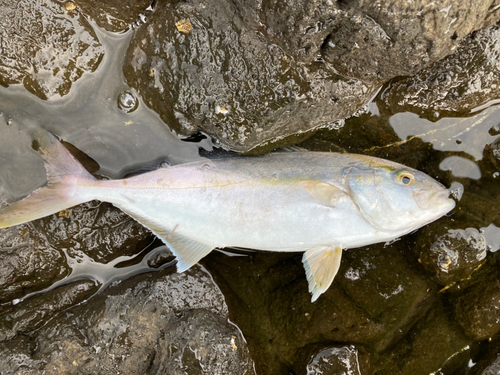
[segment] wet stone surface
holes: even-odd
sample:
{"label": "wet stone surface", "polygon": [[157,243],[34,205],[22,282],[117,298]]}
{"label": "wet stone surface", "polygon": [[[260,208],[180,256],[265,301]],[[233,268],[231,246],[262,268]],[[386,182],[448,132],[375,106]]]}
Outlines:
{"label": "wet stone surface", "polygon": [[24,225],[0,230],[0,244],[1,242],[0,255],[2,260],[0,263],[0,302],[6,302],[30,292],[42,289],[49,286],[54,282],[61,279],[69,274],[70,270],[66,263],[66,257],[59,251],[50,247],[46,236],[34,230],[30,230],[30,227]]}
{"label": "wet stone surface", "polygon": [[2,260],[0,267],[0,302],[5,302],[20,298],[29,293],[46,288],[70,274],[72,261],[78,262],[83,256],[90,257],[94,262],[107,263],[118,257],[135,255],[150,244],[153,238],[151,232],[111,205],[98,202],[89,202],[33,222],[10,228],[0,230],[1,252]]}
{"label": "wet stone surface", "polygon": [[[468,228],[464,230],[458,229],[451,229],[446,233],[441,236],[429,247],[422,249],[417,248],[420,252],[420,256],[419,260],[440,285],[449,285],[468,277],[483,264],[487,254],[487,242],[477,229],[473,228]],[[427,238],[424,237],[430,232],[424,230],[418,239],[425,243]]]}
{"label": "wet stone surface", "polygon": [[123,212],[116,208],[111,204],[95,201],[86,203],[34,222],[33,226],[39,233],[52,233],[48,240],[54,248],[66,250],[69,256],[76,256],[80,252],[101,263],[107,263],[120,256],[128,256],[136,254],[146,247],[154,238],[150,231]]}
{"label": "wet stone surface", "polygon": [[436,112],[441,116],[465,116],[469,114],[476,108],[500,96],[500,29],[498,25],[493,27],[473,33],[461,41],[454,52],[450,55],[411,77],[397,79],[388,84],[380,96],[380,103],[383,110],[389,109],[398,112],[408,110],[431,119],[436,118]]}
{"label": "wet stone surface", "polygon": [[28,91],[43,99],[63,96],[68,93],[73,83],[85,73],[94,71],[102,58],[104,49],[98,40],[95,33],[85,19],[77,12],[65,10],[64,2],[52,0],[39,0],[35,1],[27,0],[16,1],[2,0],[0,4],[0,42],[1,46],[0,63],[0,84],[6,86],[21,82]]}
{"label": "wet stone surface", "polygon": [[[128,83],[140,93],[148,106],[158,112],[163,120],[176,131],[182,134],[191,134],[199,128],[214,136],[224,145],[236,151],[247,151],[261,144],[275,139],[277,134],[282,137],[305,132],[313,128],[351,115],[374,92],[358,80],[342,78],[329,64],[319,63],[301,64],[257,31],[250,28],[238,15],[234,6],[224,0],[207,0],[202,2],[183,2],[167,5],[160,3],[146,25],[140,28],[134,36],[127,54],[124,71]],[[175,23],[188,19],[193,28],[188,32],[179,31]]]}
{"label": "wet stone surface", "polygon": [[484,340],[494,337],[500,330],[500,279],[497,274],[499,269],[495,267],[483,274],[479,280],[474,284],[470,286],[461,294],[451,296],[450,299],[453,306],[453,310],[457,321],[462,327],[465,333],[474,340]]}
{"label": "wet stone surface", "polygon": [[452,0],[443,0],[426,3],[420,1],[412,2],[393,0],[380,2],[362,1],[352,1],[340,4],[341,16],[335,20],[332,32],[323,46],[323,55],[326,60],[332,63],[341,74],[367,81],[382,83],[397,76],[413,75],[430,64],[448,55],[456,46],[457,42],[473,31],[491,24],[490,18],[485,22],[486,17],[498,19],[499,14],[489,11],[492,1],[476,2],[472,0],[458,3]]}
{"label": "wet stone surface", "polygon": [[446,366],[453,368],[457,362],[459,368],[464,368],[468,360],[467,353],[460,355],[468,349],[471,339],[467,338],[457,324],[450,320],[445,307],[438,304],[430,310],[429,314],[413,327],[409,335],[398,343],[397,347],[391,352],[381,357],[380,363],[377,364],[375,374],[405,374],[409,375],[430,374]]}
{"label": "wet stone surface", "polygon": [[15,373],[19,371],[26,373],[64,374],[99,373],[113,372],[131,374],[197,374],[201,373],[218,374],[253,374],[253,363],[249,356],[245,341],[238,329],[227,321],[228,310],[221,293],[206,271],[199,267],[195,267],[182,275],[157,272],[137,276],[122,283],[107,289],[105,294],[99,294],[85,304],[67,310],[38,330],[10,342],[0,344],[1,361],[0,366],[2,373]]}
{"label": "wet stone surface", "polygon": [[98,290],[98,286],[96,282],[89,280],[83,280],[57,288],[44,294],[36,295],[34,297],[20,303],[11,305],[4,305],[0,314],[0,342],[9,340],[20,334],[24,334],[34,330],[42,326],[53,317],[57,313],[62,311],[85,300],[93,295]]}
{"label": "wet stone surface", "polygon": [[[263,360],[256,364],[258,372],[264,374],[281,374],[292,369],[298,373],[303,371],[298,363],[291,365],[298,358],[311,351],[306,346],[311,343],[347,342],[363,344],[376,352],[384,351],[403,337],[417,320],[425,314],[433,301],[432,286],[422,279],[403,258],[396,248],[385,249],[381,246],[354,250],[345,252],[339,273],[333,284],[315,303],[311,305],[300,257],[290,255],[256,254],[247,257],[235,258],[217,254],[210,255],[205,261],[225,294],[236,323],[246,334],[252,353]],[[257,316],[253,311],[260,311]]]}
{"label": "wet stone surface", "polygon": [[354,346],[345,346],[343,347],[332,347],[323,349],[311,359],[307,366],[307,375],[361,375],[366,374],[366,372],[362,372],[359,364],[358,351]]}
{"label": "wet stone surface", "polygon": [[123,31],[130,27],[137,20],[141,13],[145,11],[150,5],[152,1],[150,0],[78,0],[76,2],[79,11],[93,19],[101,27],[109,31],[116,32]]}

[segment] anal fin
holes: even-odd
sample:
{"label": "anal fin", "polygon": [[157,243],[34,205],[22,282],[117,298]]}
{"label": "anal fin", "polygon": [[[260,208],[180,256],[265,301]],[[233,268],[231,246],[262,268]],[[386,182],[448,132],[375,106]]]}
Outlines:
{"label": "anal fin", "polygon": [[323,293],[329,288],[340,267],[342,251],[341,247],[336,245],[326,245],[313,248],[308,250],[304,253],[302,261],[305,269],[306,275],[309,285],[309,292],[312,293],[312,297],[311,302],[313,302]]}
{"label": "anal fin", "polygon": [[176,232],[176,227],[171,230],[152,220],[131,211],[118,206],[121,210],[149,229],[167,245],[177,259],[177,272],[181,273],[187,270],[212,251],[216,247],[196,240]]}

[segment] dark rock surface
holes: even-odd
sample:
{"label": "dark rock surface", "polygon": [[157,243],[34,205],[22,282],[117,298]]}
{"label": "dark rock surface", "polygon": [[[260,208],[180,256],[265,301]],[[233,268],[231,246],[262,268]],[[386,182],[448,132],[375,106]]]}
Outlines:
{"label": "dark rock surface", "polygon": [[104,373],[149,374],[254,374],[253,363],[249,356],[245,341],[238,329],[227,321],[228,312],[222,295],[208,273],[199,266],[183,274],[169,274],[163,271],[137,276],[106,290],[105,294],[96,295],[85,304],[67,310],[38,330],[9,342],[0,344],[0,371],[11,374],[20,371],[24,373],[67,374],[100,374]]}
{"label": "dark rock surface", "polygon": [[46,237],[38,232],[30,229],[26,226],[19,226],[0,230],[0,241],[1,245],[0,252],[1,256],[0,269],[0,302],[6,302],[21,297],[27,293],[42,289],[49,286],[56,281],[61,279],[69,274],[70,269],[66,263],[66,258],[60,251],[50,247]]}
{"label": "dark rock surface", "polygon": [[359,362],[360,363],[358,351],[355,346],[344,346],[342,347],[331,347],[325,348],[312,357],[307,365],[307,375],[369,375],[366,370],[362,372]]}
{"label": "dark rock surface", "polygon": [[60,287],[43,294],[37,295],[18,304],[14,304],[10,306],[4,307],[0,313],[0,342],[9,340],[20,334],[24,334],[40,327],[53,317],[56,313],[64,310],[85,300],[98,290],[98,286],[94,281],[86,280],[77,282]]}
{"label": "dark rock surface", "polygon": [[463,333],[458,325],[450,320],[443,306],[434,306],[427,316],[414,326],[410,334],[404,339],[398,342],[397,346],[391,353],[387,353],[382,359],[375,374],[390,374],[421,375],[433,373],[437,373],[445,365],[450,366],[450,362],[458,361],[463,369],[469,358],[460,354],[469,348],[468,347],[471,342]]}
{"label": "dark rock surface", "polygon": [[123,31],[130,27],[133,22],[138,18],[140,14],[148,8],[152,2],[152,0],[106,0],[77,0],[76,2],[79,10],[84,14],[91,17],[99,26],[104,28],[109,31],[116,32]]}
{"label": "dark rock surface", "polygon": [[483,282],[477,282],[469,287],[462,293],[451,298],[454,312],[457,321],[462,327],[465,333],[474,340],[484,340],[494,337],[500,330],[500,279],[498,276],[498,268],[495,267],[480,277]]}
{"label": "dark rock surface", "polygon": [[295,0],[291,3],[278,0],[260,3],[246,1],[207,0],[200,2],[159,3],[146,25],[137,31],[128,51],[124,71],[128,84],[140,92],[148,106],[158,112],[163,120],[178,133],[186,135],[200,129],[215,137],[227,147],[240,152],[246,152],[258,146],[289,136],[328,126],[355,113],[383,82],[399,75],[413,74],[449,54],[463,37],[484,25],[486,16],[498,16],[496,11],[489,12],[491,1],[458,3],[445,0],[423,6],[422,2],[387,1],[382,4],[360,1],[333,4],[324,0],[312,1]]}
{"label": "dark rock surface", "polygon": [[477,107],[497,98],[500,94],[500,29],[497,25],[490,28],[473,33],[461,41],[454,53],[423,70],[414,76],[395,80],[388,84],[381,94],[379,103],[384,111],[387,107],[394,111],[401,111],[408,110],[430,119],[436,119],[435,113],[439,112],[439,116],[465,116],[469,114]]}
{"label": "dark rock surface", "polygon": [[[448,55],[456,47],[456,43],[473,31],[484,27],[486,17],[500,18],[498,13],[489,14],[493,1],[478,2],[471,0],[458,3],[452,0],[442,0],[433,2],[421,1],[408,2],[395,0],[379,1],[362,0],[358,1],[341,2],[339,8],[343,11],[341,19],[334,27],[324,46],[324,58],[333,64],[340,74],[366,81],[382,83],[397,76],[412,75],[430,64]],[[488,18],[486,25],[492,23]]]}
{"label": "dark rock surface", "polygon": [[86,72],[91,72],[95,70],[103,56],[104,50],[89,24],[78,12],[65,10],[64,2],[52,0],[23,0],[19,1],[1,0],[0,5],[0,85],[7,86],[13,84],[22,83],[27,90],[43,99],[66,95],[69,91],[73,82],[77,80]]}
{"label": "dark rock surface", "polygon": [[46,288],[70,274],[71,268],[69,262],[78,262],[83,257],[89,257],[95,262],[106,263],[118,257],[135,255],[144,249],[153,240],[150,231],[110,204],[95,202],[89,202],[59,213],[27,224],[0,230],[0,237],[2,260],[0,264],[0,302],[10,301],[32,292]]}
{"label": "dark rock surface", "polygon": [[[248,27],[238,15],[236,7],[227,0],[206,0],[202,2],[188,1],[168,5],[160,3],[145,25],[136,32],[128,50],[124,70],[127,82],[139,92],[148,106],[154,109],[171,128],[184,135],[192,133],[200,128],[217,138],[220,142],[236,151],[247,151],[261,144],[290,135],[302,133],[350,115],[374,93],[358,80],[342,78],[330,65],[324,63],[300,64],[277,45],[271,42],[261,33]],[[187,32],[179,31],[175,23],[189,20],[192,28]]]}
{"label": "dark rock surface", "polygon": [[446,233],[441,236],[428,248],[426,235],[430,235],[429,230],[423,230],[419,237],[419,241],[426,247],[420,248],[417,246],[417,251],[421,253],[419,260],[440,285],[449,285],[468,277],[483,264],[487,254],[487,243],[485,238],[474,228],[468,228],[466,229],[451,229]]}
{"label": "dark rock surface", "polygon": [[[303,351],[310,353],[306,346],[311,343],[345,342],[356,343],[368,346],[377,352],[383,351],[398,341],[427,310],[433,301],[432,286],[422,279],[403,258],[395,247],[375,246],[368,248],[345,251],[339,273],[332,286],[315,303],[311,304],[303,269],[299,256],[254,253],[249,257],[233,258],[218,254],[210,255],[205,261],[227,297],[230,310],[235,316],[235,321],[245,333],[252,354],[264,360],[257,364],[258,372],[264,374],[280,374],[293,369],[296,356],[303,357]],[[303,370],[295,368],[298,373]]]}

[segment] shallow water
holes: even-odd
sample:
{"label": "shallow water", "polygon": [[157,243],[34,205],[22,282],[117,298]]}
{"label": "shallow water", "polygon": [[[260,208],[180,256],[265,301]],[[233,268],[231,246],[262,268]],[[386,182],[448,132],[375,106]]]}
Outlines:
{"label": "shallow water", "polygon": [[[42,162],[37,152],[33,150],[30,131],[41,128],[51,132],[80,150],[99,164],[96,174],[108,178],[119,178],[136,171],[201,159],[200,150],[212,151],[215,143],[208,136],[186,142],[172,132],[159,116],[145,106],[141,99],[126,83],[121,69],[125,52],[133,33],[112,34],[93,26],[106,52],[97,72],[87,73],[73,85],[69,95],[56,99],[45,101],[26,91],[22,86],[0,87],[0,182],[3,204],[19,199],[45,183],[45,173]],[[474,225],[484,236],[490,252],[500,250],[500,215],[485,215],[484,206],[477,207],[477,213],[458,211],[474,210],[474,200],[494,200],[500,195],[500,169],[485,160],[485,151],[498,137],[500,106],[494,103],[478,109],[468,118],[440,118],[439,113],[432,119],[421,118],[411,112],[379,113],[378,96],[367,105],[366,111],[338,124],[337,128],[320,130],[299,146],[312,150],[360,153],[383,157],[420,169],[453,188],[460,205],[443,222],[455,224],[449,227],[465,229]],[[164,251],[164,247],[149,246],[138,250],[139,255],[121,256],[106,264],[94,260],[85,255],[76,256],[65,253],[71,272],[66,278],[34,293],[40,294],[66,283],[84,278],[94,279],[104,288],[114,282],[157,268],[150,261]],[[268,268],[254,265],[268,254],[256,253],[242,253],[242,259],[252,259],[241,262],[234,272],[259,273]],[[139,100],[137,109],[128,113],[118,107],[119,96],[126,91]],[[220,272],[220,252],[210,256],[207,264],[209,271]],[[394,246],[414,248],[415,236],[408,236]],[[349,268],[344,279],[359,280],[361,270]],[[276,260],[295,264],[300,262],[282,255],[274,255]],[[380,292],[383,298],[389,299],[403,290],[396,289],[391,292]],[[229,307],[238,303],[229,292],[226,296]],[[12,303],[18,303],[34,294],[26,294]],[[282,287],[279,281],[270,286],[270,290]],[[245,317],[232,316],[238,325]],[[170,267],[173,263],[163,262],[160,268]],[[246,283],[245,288],[257,288]],[[242,334],[252,334],[244,328]],[[269,313],[256,310],[254,314]],[[277,279],[269,278],[269,285]],[[499,205],[493,205],[491,209],[496,210]],[[261,360],[256,354],[255,361]]]}

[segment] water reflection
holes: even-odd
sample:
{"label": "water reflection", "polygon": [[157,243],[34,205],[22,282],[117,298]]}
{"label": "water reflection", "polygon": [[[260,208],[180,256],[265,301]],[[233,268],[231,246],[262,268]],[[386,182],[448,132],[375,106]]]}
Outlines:
{"label": "water reflection", "polygon": [[[14,200],[26,195],[45,182],[45,174],[41,160],[31,148],[30,130],[37,128],[46,129],[72,144],[97,161],[100,166],[99,174],[113,178],[117,178],[146,164],[165,162],[177,163],[199,159],[198,152],[199,145],[185,144],[161,121],[157,114],[148,109],[139,97],[136,110],[129,113],[120,109],[117,104],[118,98],[123,92],[132,92],[126,83],[121,69],[125,52],[131,37],[131,32],[120,34],[105,33],[96,28],[99,39],[106,49],[105,56],[98,69],[93,74],[87,74],[75,83],[70,93],[61,98],[44,101],[29,93],[20,85],[13,85],[8,88],[0,87],[0,125],[2,129],[0,140],[0,181]],[[211,149],[210,141],[206,140],[203,147]]]}

